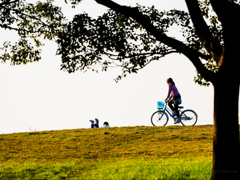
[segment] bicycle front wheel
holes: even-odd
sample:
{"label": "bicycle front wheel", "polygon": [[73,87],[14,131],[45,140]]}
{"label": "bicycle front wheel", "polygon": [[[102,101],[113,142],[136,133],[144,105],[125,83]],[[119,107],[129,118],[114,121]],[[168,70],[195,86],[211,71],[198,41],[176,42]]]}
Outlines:
{"label": "bicycle front wheel", "polygon": [[192,110],[184,110],[181,114],[181,124],[184,126],[194,126],[196,124],[197,120],[197,116],[196,112],[195,112]]}
{"label": "bicycle front wheel", "polygon": [[168,116],[165,112],[161,111],[157,111],[153,113],[151,117],[151,122],[153,126],[165,126],[167,124],[168,120]]}

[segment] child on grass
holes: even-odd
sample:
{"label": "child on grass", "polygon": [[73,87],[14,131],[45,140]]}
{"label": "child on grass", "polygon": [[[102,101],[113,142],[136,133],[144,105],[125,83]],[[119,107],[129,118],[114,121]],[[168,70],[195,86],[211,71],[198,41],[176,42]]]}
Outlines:
{"label": "child on grass", "polygon": [[89,120],[91,123],[91,128],[99,128],[99,121],[96,117],[95,120],[95,125],[93,120]]}

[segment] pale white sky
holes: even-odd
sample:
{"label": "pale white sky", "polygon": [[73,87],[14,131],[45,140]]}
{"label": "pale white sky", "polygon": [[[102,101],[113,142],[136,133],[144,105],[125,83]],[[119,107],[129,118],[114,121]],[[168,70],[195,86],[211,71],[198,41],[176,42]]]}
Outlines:
{"label": "pale white sky", "polygon": [[[106,72],[96,73],[90,71],[86,73],[79,72],[70,74],[60,71],[60,67],[61,61],[60,56],[55,56],[56,46],[54,42],[47,43],[42,52],[42,61],[30,64],[17,66],[12,66],[0,63],[0,133],[28,132],[34,130],[38,131],[86,128],[90,127],[90,119],[98,118],[101,126],[104,121],[108,121],[111,127],[132,126],[151,126],[150,118],[152,113],[156,111],[156,102],[166,99],[168,88],[166,81],[167,78],[172,77],[182,96],[183,105],[186,109],[190,108],[196,111],[199,117],[197,125],[209,124],[213,123],[213,87],[201,87],[193,83],[193,78],[195,74],[195,69],[188,59],[181,55],[171,55],[159,61],[151,63],[137,74],[133,74],[129,75],[116,84],[113,79],[120,73],[120,69],[110,69]],[[93,16],[101,15],[106,9],[106,8],[98,4],[93,0],[84,0],[74,11],[65,5],[63,9],[69,19],[76,13],[80,13],[85,11]],[[169,9],[176,8],[186,9],[185,4],[183,0],[160,0],[136,1],[116,0],[122,4],[131,5],[138,3],[142,5],[150,5],[154,4],[156,8]],[[14,34],[1,31],[1,41],[14,39]],[[168,125],[174,124],[171,118]]]}

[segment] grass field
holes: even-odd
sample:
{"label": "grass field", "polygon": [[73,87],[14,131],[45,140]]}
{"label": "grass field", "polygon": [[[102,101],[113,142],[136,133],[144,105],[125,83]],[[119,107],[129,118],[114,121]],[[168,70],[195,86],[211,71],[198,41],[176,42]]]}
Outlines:
{"label": "grass field", "polygon": [[0,135],[0,179],[93,179],[133,179],[150,179],[209,179],[211,174],[212,142],[212,126],[200,126],[188,127],[178,126],[156,127],[146,127],[138,126],[136,127],[106,128],[92,129],[79,129],[55,131],[48,131],[4,134]]}

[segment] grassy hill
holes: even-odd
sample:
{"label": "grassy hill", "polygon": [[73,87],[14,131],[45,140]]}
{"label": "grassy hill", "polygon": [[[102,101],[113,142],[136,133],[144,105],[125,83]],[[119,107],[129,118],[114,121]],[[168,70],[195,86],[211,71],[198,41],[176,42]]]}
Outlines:
{"label": "grassy hill", "polygon": [[106,128],[90,129],[79,129],[55,131],[47,131],[5,134],[0,135],[0,179],[205,179],[210,177],[211,171],[212,141],[212,126],[200,126],[188,127],[178,126],[156,127],[142,127],[137,127]]}

